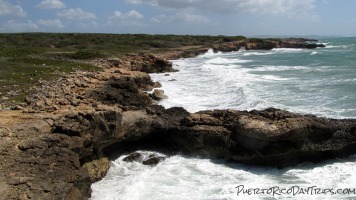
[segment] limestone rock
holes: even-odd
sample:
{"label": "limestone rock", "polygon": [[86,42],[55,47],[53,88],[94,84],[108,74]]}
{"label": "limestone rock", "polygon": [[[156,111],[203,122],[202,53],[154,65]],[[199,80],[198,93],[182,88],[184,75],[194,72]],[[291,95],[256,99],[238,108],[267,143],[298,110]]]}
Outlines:
{"label": "limestone rock", "polygon": [[[326,159],[351,155],[356,153],[356,119],[344,119],[340,120],[320,118],[313,116],[296,114],[276,109],[245,111],[224,110],[204,111],[191,114],[182,108],[176,107],[167,109],[154,103],[147,93],[159,84],[153,82],[147,73],[162,73],[175,71],[168,59],[195,56],[206,52],[210,47],[200,47],[195,49],[174,51],[163,56],[156,56],[148,54],[130,54],[120,59],[110,59],[93,61],[103,69],[96,72],[77,71],[65,74],[54,81],[42,81],[29,92],[23,111],[13,110],[1,110],[0,131],[0,191],[2,199],[87,199],[90,195],[90,184],[101,179],[106,173],[109,167],[109,162],[106,156],[116,151],[142,147],[157,149],[163,148],[171,153],[179,152],[187,155],[215,157],[252,165],[262,165],[280,167],[292,166],[307,161],[317,162]],[[291,48],[315,48],[321,45],[308,44],[303,39],[289,40],[277,41],[242,40],[211,46],[214,51],[235,51],[241,48],[252,49]],[[124,160],[141,162],[145,164],[154,165],[164,160],[165,156],[159,154],[145,155],[134,153]],[[160,99],[165,97],[163,91],[155,90],[155,98]]]}
{"label": "limestone rock", "polygon": [[83,166],[83,168],[85,168],[89,175],[90,179],[91,182],[95,182],[101,180],[106,174],[109,169],[110,165],[110,161],[106,158],[102,158],[100,159],[94,160],[90,162],[85,163]]}
{"label": "limestone rock", "polygon": [[164,94],[164,91],[159,89],[155,89],[151,95],[153,99],[158,101],[164,99],[168,97]]}
{"label": "limestone rock", "polygon": [[139,71],[149,73],[156,73],[173,72],[178,70],[173,69],[172,64],[172,63],[166,60],[159,57],[154,56],[150,54],[146,54],[142,53],[144,54],[127,54],[125,59],[126,61],[124,63],[128,69],[135,71]]}
{"label": "limestone rock", "polygon": [[137,162],[141,162],[143,158],[143,155],[142,154],[137,152],[132,152],[134,153],[131,153],[123,159],[123,161],[130,162],[136,161]]}
{"label": "limestone rock", "polygon": [[147,165],[156,165],[160,162],[164,161],[165,159],[165,157],[164,156],[150,155],[149,158],[146,159],[142,161],[142,164]]}
{"label": "limestone rock", "polygon": [[123,159],[123,161],[130,162],[139,162],[145,165],[155,165],[159,163],[160,162],[164,161],[166,157],[165,156],[153,153],[151,153],[147,155],[145,155],[139,152],[135,152],[131,153]]}

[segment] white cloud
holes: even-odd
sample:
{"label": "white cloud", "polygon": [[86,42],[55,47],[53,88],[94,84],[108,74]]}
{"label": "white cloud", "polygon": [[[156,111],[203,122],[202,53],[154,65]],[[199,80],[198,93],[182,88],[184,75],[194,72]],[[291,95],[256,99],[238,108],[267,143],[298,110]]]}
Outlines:
{"label": "white cloud", "polygon": [[59,0],[43,0],[36,6],[43,9],[56,9],[65,8],[65,4]]}
{"label": "white cloud", "polygon": [[142,4],[146,3],[152,5],[165,7],[174,8],[181,8],[194,7],[194,4],[204,4],[202,3],[207,2],[210,0],[201,1],[203,0],[126,0],[126,2],[133,4]]}
{"label": "white cloud", "polygon": [[169,16],[163,15],[154,16],[156,17],[151,18],[151,21],[155,23],[170,23],[174,22],[179,23],[188,23],[205,24],[210,22],[211,21],[207,18],[203,16],[186,12],[180,12],[175,15]]}
{"label": "white cloud", "polygon": [[224,13],[238,13],[245,12],[259,14],[270,14],[279,15],[284,14],[288,16],[298,16],[298,13],[302,13],[303,15],[316,16],[316,15],[312,13],[315,4],[315,0],[218,0],[168,0],[126,0],[126,2],[133,4],[148,4],[154,6],[158,6],[162,7],[178,9],[185,8],[192,8],[197,10],[201,10],[210,12],[223,14]]}
{"label": "white cloud", "polygon": [[172,17],[173,20],[178,22],[182,22],[199,23],[208,23],[210,20],[207,18],[203,16],[198,15],[190,13],[182,12],[181,12],[176,15]]}
{"label": "white cloud", "polygon": [[142,14],[135,10],[132,10],[126,13],[122,13],[122,12],[116,10],[111,17],[111,19],[129,20],[139,19],[143,19],[145,17]]}
{"label": "white cloud", "polygon": [[61,29],[65,27],[59,19],[49,20],[39,19],[41,20],[37,20],[36,23],[37,24],[43,27],[52,28]]}
{"label": "white cloud", "polygon": [[59,19],[56,19],[50,20],[41,19],[34,22],[32,20],[28,20],[24,22],[19,22],[15,20],[10,20],[5,23],[2,27],[0,27],[4,32],[23,32],[40,31],[44,31],[48,30],[51,31],[54,29],[61,29],[65,27]]}
{"label": "white cloud", "polygon": [[57,13],[57,16],[60,17],[65,18],[71,20],[81,20],[92,19],[96,19],[96,15],[93,13],[88,12],[84,11],[80,8],[75,8],[77,9],[70,9],[62,11]]}
{"label": "white cloud", "polygon": [[10,20],[5,24],[3,25],[2,30],[4,30],[6,32],[24,32],[37,31],[39,28],[39,26],[35,23],[30,20],[29,20],[26,22],[18,22],[14,20]]}
{"label": "white cloud", "polygon": [[4,15],[8,15],[20,17],[25,17],[27,14],[23,9],[22,7],[18,5],[14,5],[5,0],[0,0],[0,16]]}
{"label": "white cloud", "polygon": [[133,10],[124,13],[117,10],[116,9],[112,15],[108,17],[108,21],[107,24],[109,27],[116,28],[123,28],[121,27],[129,28],[127,27],[136,28],[148,27],[148,23],[145,19],[145,16],[143,15],[139,12],[135,10]]}
{"label": "white cloud", "polygon": [[80,23],[79,26],[80,28],[88,30],[92,30],[98,27],[98,23],[94,20],[89,22],[84,23]]}
{"label": "white cloud", "polygon": [[151,18],[151,21],[155,23],[160,23],[164,22],[167,18],[167,16],[163,14],[156,16]]}

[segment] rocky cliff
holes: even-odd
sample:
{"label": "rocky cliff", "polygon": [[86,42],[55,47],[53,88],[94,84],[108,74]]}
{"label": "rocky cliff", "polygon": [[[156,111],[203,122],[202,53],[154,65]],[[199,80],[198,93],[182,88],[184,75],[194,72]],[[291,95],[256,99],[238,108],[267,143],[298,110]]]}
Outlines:
{"label": "rocky cliff", "polygon": [[[64,76],[55,81],[43,81],[26,99],[26,105],[12,110],[1,111],[0,130],[0,156],[0,199],[87,199],[90,195],[90,184],[104,177],[109,167],[108,157],[114,152],[132,150],[136,148],[163,148],[172,152],[181,152],[188,155],[216,157],[252,165],[259,165],[285,167],[308,161],[316,162],[325,159],[350,155],[356,153],[356,120],[352,119],[337,120],[297,114],[271,108],[259,111],[245,111],[225,110],[203,111],[191,114],[182,108],[172,108],[168,109],[158,106],[147,91],[160,85],[152,81],[146,72],[157,72],[174,71],[170,62],[164,59],[146,54],[139,55],[129,55],[120,59],[98,60],[94,62],[103,68],[101,72],[86,72],[78,71]],[[236,50],[247,45],[253,46],[254,42],[239,41],[212,47],[216,50]],[[175,52],[165,57],[171,58],[202,53],[203,48],[182,52]],[[266,44],[258,44],[253,48],[261,48]]]}
{"label": "rocky cliff", "polygon": [[166,53],[162,56],[167,59],[175,59],[182,58],[193,57],[206,52],[210,49],[213,49],[215,53],[219,51],[222,52],[226,52],[237,51],[241,49],[252,50],[270,50],[274,48],[294,48],[313,49],[321,47],[321,48],[326,46],[323,44],[315,43],[318,41],[314,40],[301,38],[290,38],[280,39],[273,38],[269,39],[247,39],[217,44],[212,45],[207,47],[203,47],[192,49],[188,49],[173,51],[170,53]]}

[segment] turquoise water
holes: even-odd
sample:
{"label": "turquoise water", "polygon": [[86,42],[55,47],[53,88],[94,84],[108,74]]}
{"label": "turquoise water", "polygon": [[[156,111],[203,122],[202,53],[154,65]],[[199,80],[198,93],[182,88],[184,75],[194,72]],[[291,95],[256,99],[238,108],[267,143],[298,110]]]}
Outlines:
{"label": "turquoise water", "polygon": [[[152,74],[153,80],[161,82],[168,99],[160,102],[164,107],[181,106],[192,112],[209,109],[230,109],[248,110],[275,107],[295,112],[335,118],[356,118],[356,38],[324,38],[320,41],[325,44],[327,48],[307,49],[277,49],[269,51],[242,51],[227,53],[214,53],[210,51],[198,57],[173,61],[175,67],[181,71],[168,74]],[[356,199],[356,157],[352,156],[346,159],[332,160],[316,165],[305,163],[292,168],[283,169],[251,167],[238,164],[227,163],[221,160],[191,158],[179,155],[172,156],[155,166],[146,166],[139,163],[128,163],[122,161],[124,155],[111,162],[111,167],[106,177],[102,180],[92,185],[93,194],[92,199],[154,200],[169,199],[213,200],[220,199],[321,199]],[[246,189],[260,189],[279,188],[300,193],[293,195],[293,193],[280,195],[266,194],[243,194],[239,192],[242,187]],[[328,193],[324,194],[303,193],[301,189],[331,189],[335,194]],[[347,194],[336,194],[338,188],[343,192],[354,191]],[[150,152],[141,151],[145,154]]]}

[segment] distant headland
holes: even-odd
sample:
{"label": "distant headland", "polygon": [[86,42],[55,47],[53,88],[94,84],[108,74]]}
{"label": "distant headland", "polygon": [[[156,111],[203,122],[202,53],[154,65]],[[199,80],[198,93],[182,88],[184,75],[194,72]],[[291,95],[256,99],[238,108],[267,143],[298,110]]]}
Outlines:
{"label": "distant headland", "polygon": [[[247,38],[240,36],[207,36],[84,34],[25,33],[23,34],[0,34],[0,65],[3,72],[0,81],[8,83],[1,88],[1,107],[0,132],[1,140],[0,185],[1,197],[8,199],[86,199],[91,196],[90,185],[105,176],[110,166],[108,157],[121,152],[134,151],[138,149],[165,149],[173,154],[178,152],[194,156],[222,158],[231,161],[250,165],[282,167],[292,166],[307,161],[316,162],[331,158],[347,156],[356,153],[356,119],[330,119],[298,114],[272,108],[252,111],[222,110],[202,111],[192,114],[182,108],[177,107],[166,109],[156,104],[161,98],[165,98],[164,91],[159,90],[160,83],[152,81],[148,73],[163,73],[176,71],[169,60],[196,56],[209,50],[226,52],[241,50],[269,50],[275,48],[306,48],[311,49],[325,46],[316,41],[302,38],[271,39]],[[150,160],[145,164],[154,164],[160,161],[160,157]],[[133,154],[127,160],[135,159],[139,155]],[[153,93],[146,92],[154,89]]]}

